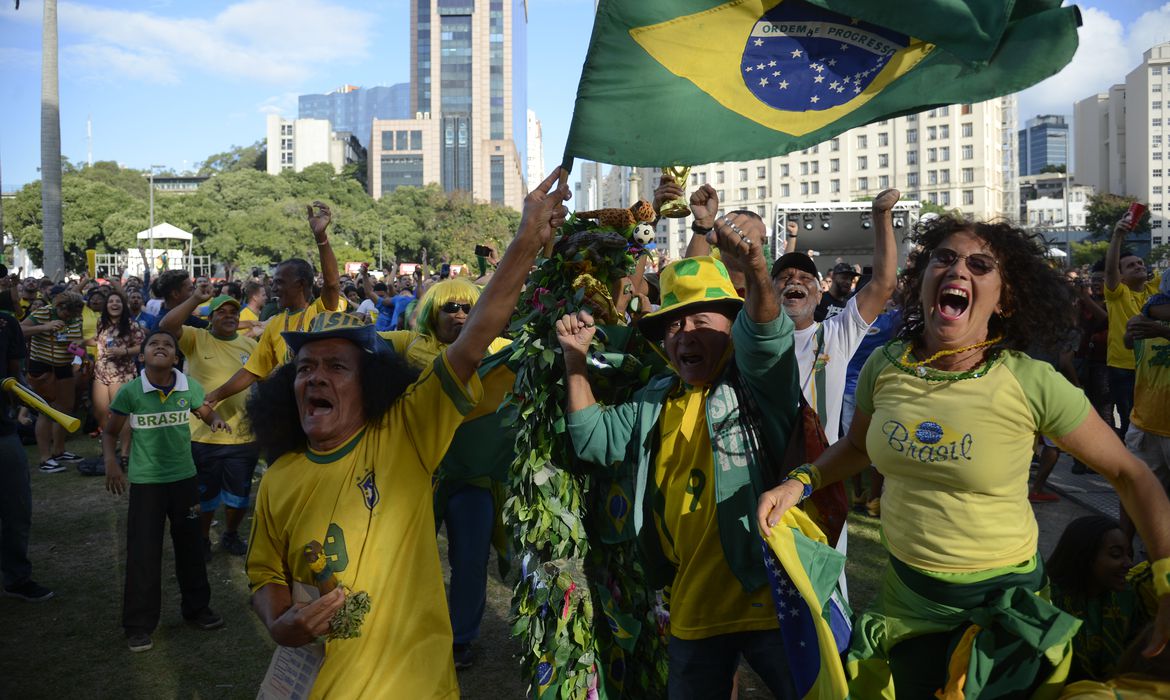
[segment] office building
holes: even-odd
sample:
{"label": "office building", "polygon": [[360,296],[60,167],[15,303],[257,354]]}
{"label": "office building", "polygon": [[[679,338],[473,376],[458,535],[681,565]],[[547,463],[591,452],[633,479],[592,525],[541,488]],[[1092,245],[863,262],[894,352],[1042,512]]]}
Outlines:
{"label": "office building", "polygon": [[369,148],[372,120],[377,119],[405,119],[411,116],[409,82],[394,85],[363,88],[350,85],[344,85],[328,93],[302,95],[298,96],[298,119],[327,119],[334,130],[353,133],[364,147]]}
{"label": "office building", "polygon": [[359,162],[365,158],[365,150],[352,133],[333,130],[329,121],[320,119],[305,119],[287,120],[275,115],[267,115],[267,172],[274,175],[288,169],[300,172],[310,165],[318,163],[330,163],[338,174],[348,164]]}
{"label": "office building", "polygon": [[[446,191],[469,191],[475,200],[522,208],[527,141],[526,54],[527,1],[523,0],[411,0],[411,124],[397,123],[395,130],[422,131],[423,150],[405,156],[385,150],[385,132],[373,131],[369,158],[370,182],[379,181],[379,189],[371,185],[371,195],[379,197],[393,185],[393,179],[380,176],[386,164],[392,172],[399,165],[410,165],[411,172],[438,173],[438,180]],[[426,134],[437,125],[439,137],[436,150],[430,150]],[[411,158],[410,164],[396,162]]]}
{"label": "office building", "polygon": [[371,155],[368,162],[368,177],[369,191],[377,198],[400,187],[419,187],[441,181],[440,159],[433,155],[440,152],[440,121],[436,119],[406,119],[402,120],[373,120],[372,125],[373,133],[378,136],[370,149]]}
{"label": "office building", "polygon": [[[693,167],[687,193],[709,182],[719,194],[721,211],[744,209],[759,213],[773,234],[773,218],[778,205],[817,202],[850,202],[874,197],[884,189],[895,187],[901,191],[903,201],[920,200],[981,220],[1003,217],[1014,220],[1020,215],[1017,181],[1015,95],[973,104],[947,106],[858,127],[813,147],[785,155],[737,163],[715,163]],[[689,219],[663,219],[659,224],[659,236],[668,251],[684,250],[690,235]],[[656,173],[648,184],[651,192],[657,185]]]}
{"label": "office building", "polygon": [[1170,118],[1170,41],[1156,45],[1143,53],[1142,62],[1125,77],[1125,82],[1114,85],[1106,92],[1086,97],[1074,105],[1074,139],[1076,151],[1076,172],[1078,181],[1093,187],[1099,192],[1130,196],[1149,204],[1151,233],[1148,240],[1130,242],[1157,246],[1170,242],[1170,179],[1166,172],[1170,164],[1170,131],[1165,124]]}
{"label": "office building", "polygon": [[1069,127],[1063,115],[1041,115],[1027,121],[1025,127],[1018,132],[1018,143],[1019,175],[1024,176],[1035,175],[1058,167],[1067,168],[1068,161]]}
{"label": "office building", "polygon": [[[1093,187],[1077,183],[1071,175],[1066,173],[1043,173],[1019,178],[1019,191],[1020,207],[1018,218],[1026,227],[1054,230],[1067,228],[1079,231],[1083,230],[1086,223],[1088,200],[1096,192]],[[1066,191],[1067,195],[1067,217],[1066,212]]]}

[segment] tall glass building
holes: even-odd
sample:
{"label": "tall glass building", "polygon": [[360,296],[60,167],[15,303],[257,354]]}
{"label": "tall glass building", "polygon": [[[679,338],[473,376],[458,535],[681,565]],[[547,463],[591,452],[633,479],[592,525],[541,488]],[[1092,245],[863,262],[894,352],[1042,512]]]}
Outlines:
{"label": "tall glass building", "polygon": [[[411,64],[410,119],[375,123],[369,160],[371,194],[377,197],[400,186],[416,183],[418,179],[441,182],[445,190],[469,192],[475,199],[519,208],[526,190],[524,180],[527,141],[526,0],[411,0]],[[378,132],[407,132],[421,134],[422,149],[399,150],[399,138],[379,138]],[[394,145],[394,150],[382,150],[383,143]]]}
{"label": "tall glass building", "polygon": [[1048,166],[1068,166],[1069,128],[1063,115],[1041,115],[1027,121],[1025,127],[1018,132],[1019,175],[1024,176],[1039,174]]}
{"label": "tall glass building", "polygon": [[345,85],[329,93],[302,95],[298,96],[298,119],[328,119],[334,130],[353,133],[364,147],[370,148],[372,122],[376,119],[406,119],[410,117],[410,83],[401,83],[390,86],[378,86],[367,88]]}

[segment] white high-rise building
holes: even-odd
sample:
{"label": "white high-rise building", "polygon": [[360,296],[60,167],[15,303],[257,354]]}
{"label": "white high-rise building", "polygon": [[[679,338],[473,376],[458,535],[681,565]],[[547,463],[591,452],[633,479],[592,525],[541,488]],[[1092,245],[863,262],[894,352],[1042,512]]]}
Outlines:
{"label": "white high-rise building", "polygon": [[537,117],[533,110],[527,109],[527,143],[526,154],[527,158],[526,171],[527,182],[524,189],[529,192],[547,176],[543,154],[543,142],[541,121]]}
{"label": "white high-rise building", "polygon": [[283,170],[290,169],[299,172],[309,165],[320,163],[330,163],[339,174],[346,164],[360,161],[365,155],[365,150],[351,132],[334,132],[329,121],[322,119],[301,119],[289,120],[269,114],[266,122],[267,154],[266,169],[269,174],[278,174]]}
{"label": "white high-rise building", "polygon": [[1126,76],[1125,82],[1113,85],[1108,92],[1092,95],[1077,102],[1074,107],[1075,170],[1078,182],[1092,186],[1099,192],[1131,196],[1150,205],[1151,244],[1157,246],[1170,241],[1170,179],[1165,175],[1170,163],[1170,130],[1166,124],[1170,119],[1170,41],[1157,45],[1144,52],[1142,62]]}
{"label": "white high-rise building", "polygon": [[[979,220],[1002,218],[1014,219],[1018,217],[1016,96],[1008,96],[979,103],[949,106],[860,126],[818,145],[785,155],[737,163],[726,162],[695,166],[691,171],[688,192],[708,182],[718,191],[721,211],[752,210],[763,218],[771,233],[776,207],[786,204],[820,202],[850,202],[872,198],[886,188],[897,187],[904,201],[919,200],[955,210]],[[658,233],[669,251],[684,249],[690,236],[689,219],[661,220]],[[657,184],[656,176],[650,190]]]}

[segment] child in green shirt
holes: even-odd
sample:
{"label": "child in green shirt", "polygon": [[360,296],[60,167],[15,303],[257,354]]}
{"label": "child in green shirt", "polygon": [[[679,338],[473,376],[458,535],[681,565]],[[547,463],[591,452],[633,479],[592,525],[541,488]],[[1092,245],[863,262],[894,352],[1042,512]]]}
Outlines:
{"label": "child in green shirt", "polygon": [[[204,401],[204,389],[177,369],[177,342],[170,333],[158,329],[147,336],[140,357],[146,368],[138,377],[121,388],[112,403],[103,438],[107,490],[118,496],[126,491],[129,477],[129,501],[126,574],[124,590],[123,625],[131,652],[146,651],[153,647],[150,635],[160,618],[162,538],[165,521],[169,518],[175,551],[176,576],[181,590],[183,618],[204,631],[222,627],[223,619],[209,608],[210,591],[202,548],[197,478],[191,450],[190,413],[197,415],[214,430],[229,429],[221,418]],[[128,420],[133,433],[127,471],[116,457],[116,438]]]}

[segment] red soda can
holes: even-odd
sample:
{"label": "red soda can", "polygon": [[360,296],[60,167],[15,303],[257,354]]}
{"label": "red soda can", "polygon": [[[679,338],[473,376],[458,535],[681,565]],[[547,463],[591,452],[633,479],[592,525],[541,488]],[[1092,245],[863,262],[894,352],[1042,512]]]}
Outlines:
{"label": "red soda can", "polygon": [[1147,206],[1139,202],[1133,202],[1128,209],[1126,213],[1121,220],[1120,225],[1128,230],[1133,230],[1138,224],[1147,211]]}

